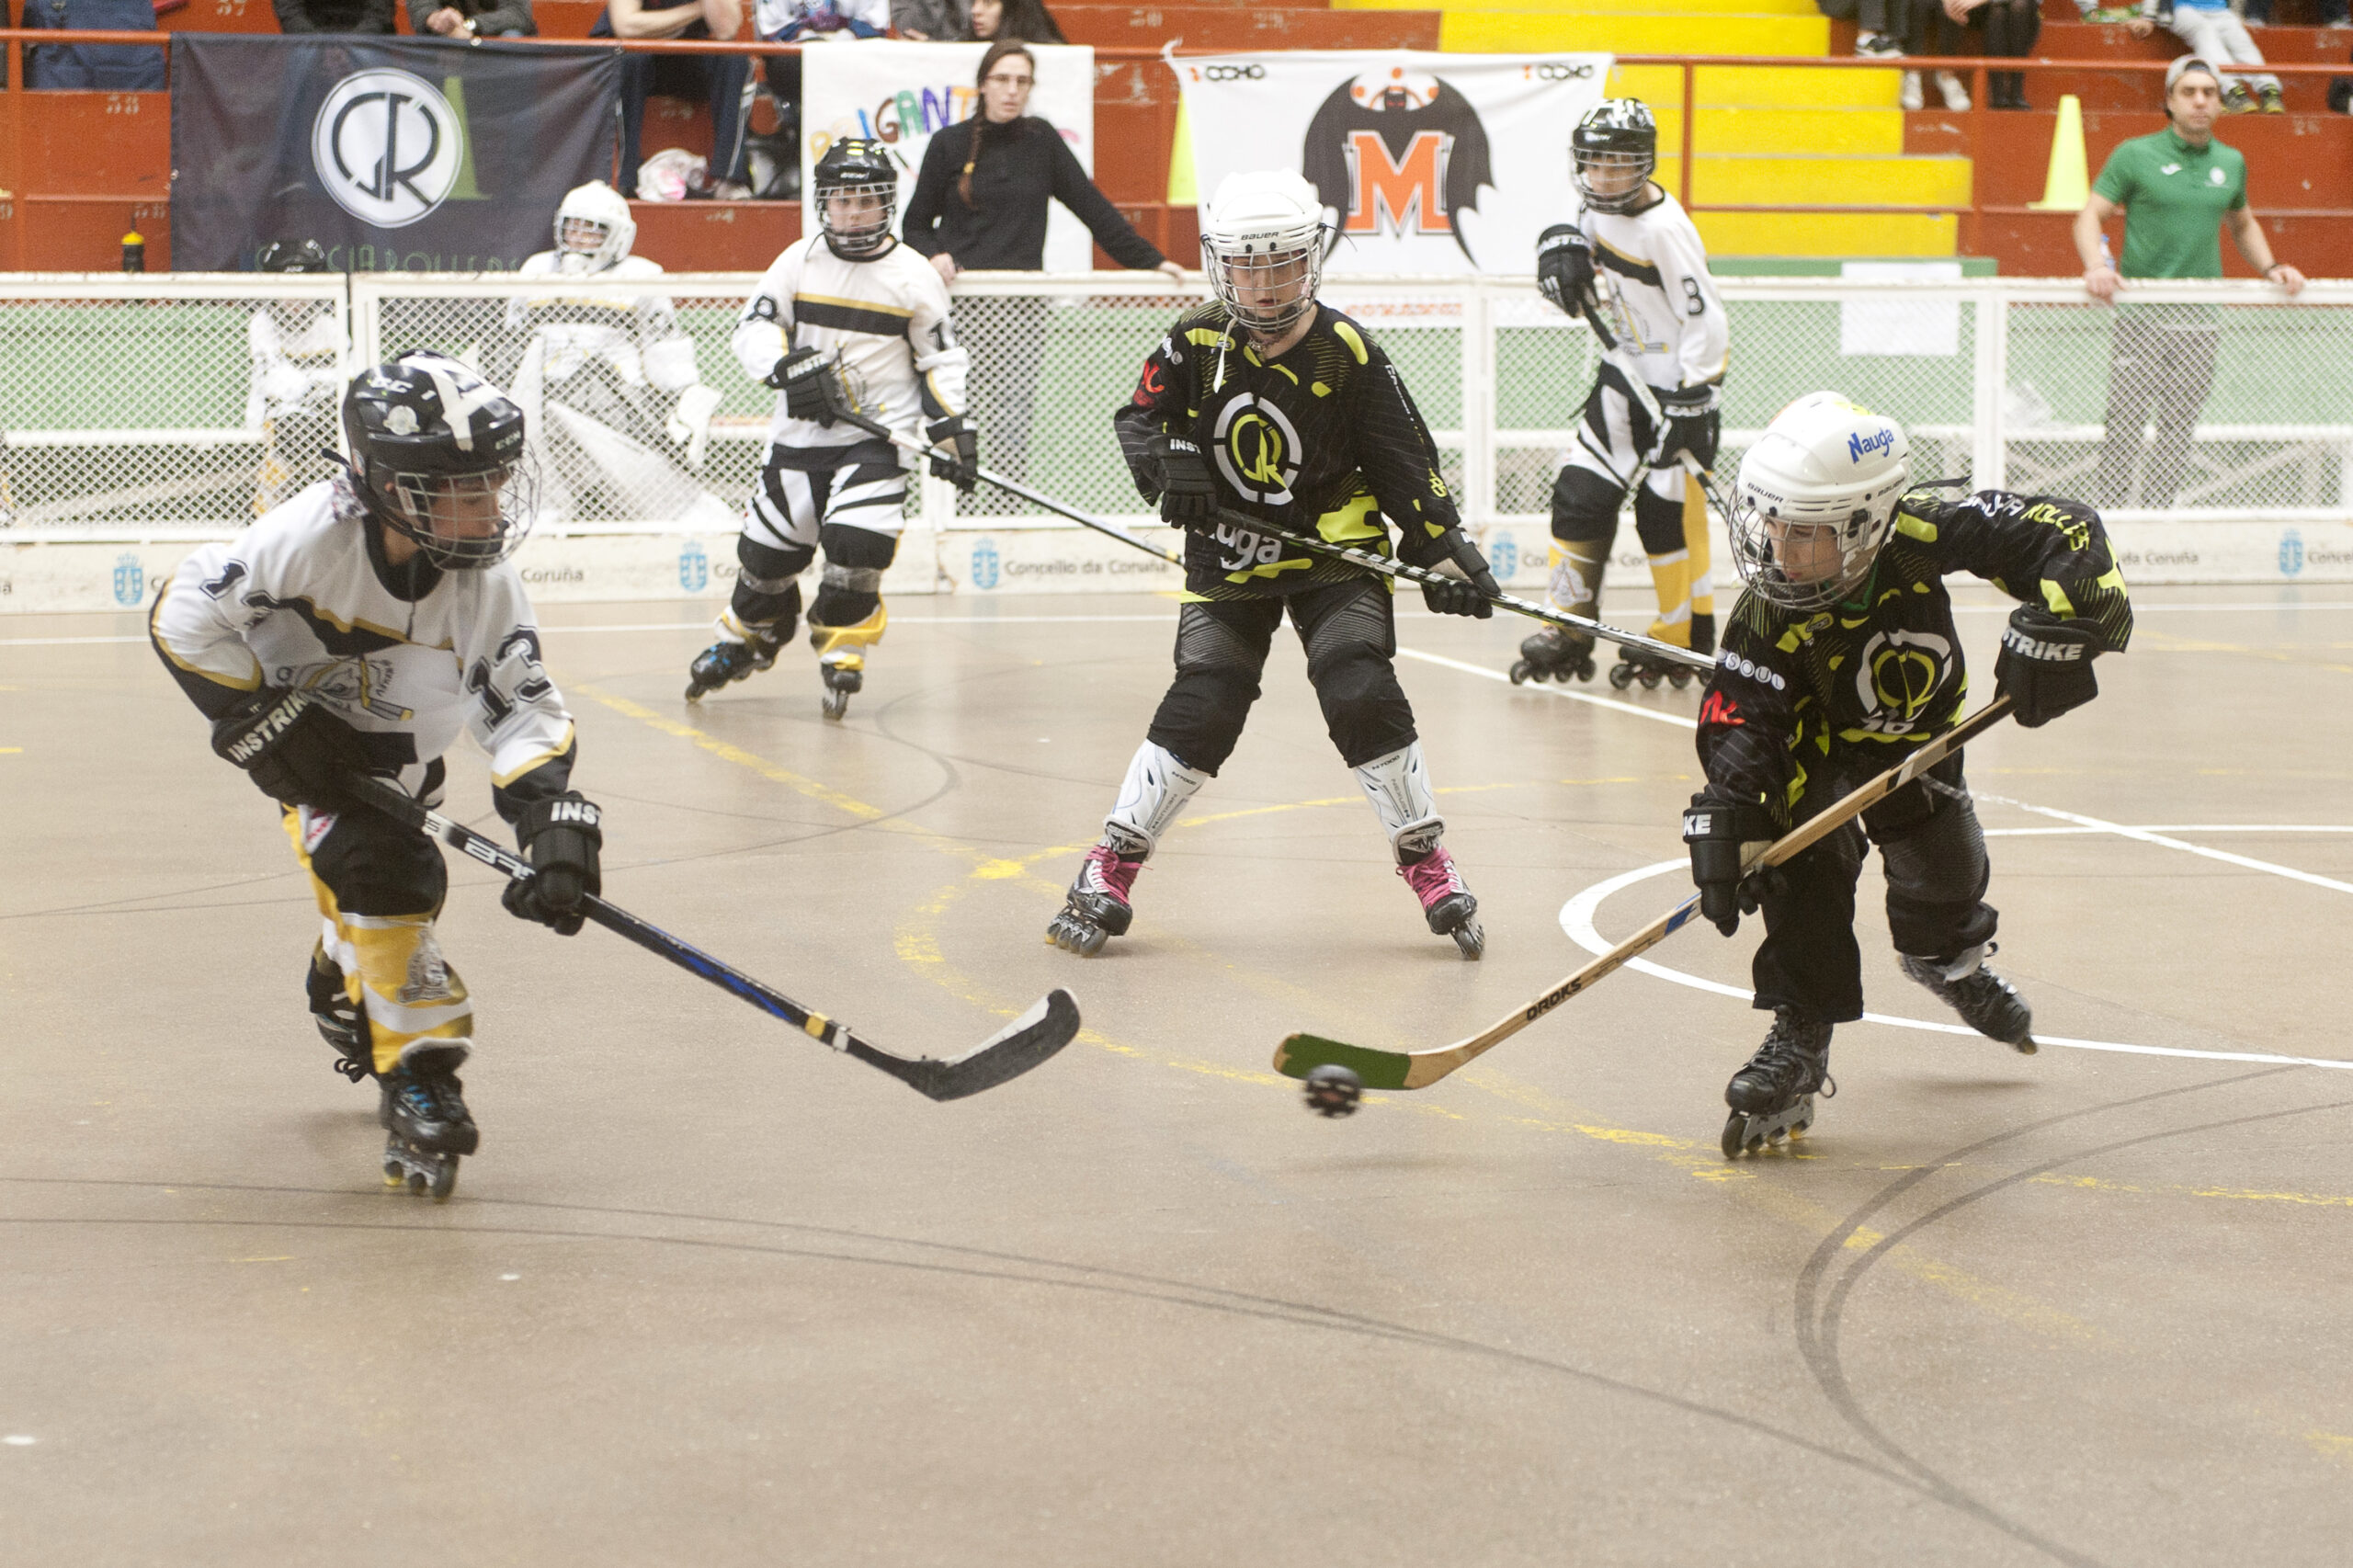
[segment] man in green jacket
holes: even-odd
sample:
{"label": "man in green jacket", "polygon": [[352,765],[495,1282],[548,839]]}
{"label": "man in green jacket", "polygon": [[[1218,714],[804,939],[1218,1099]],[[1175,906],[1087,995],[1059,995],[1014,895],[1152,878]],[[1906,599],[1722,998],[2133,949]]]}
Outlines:
{"label": "man in green jacket", "polygon": [[[2246,202],[2245,157],[2212,138],[2212,123],[2222,106],[2221,80],[2213,66],[2194,55],[2174,61],[2165,78],[2168,129],[2122,142],[2111,153],[2075,222],[2074,234],[2089,294],[2112,304],[2122,278],[2219,278],[2222,274],[2219,231],[2225,226],[2248,263],[2292,298],[2306,281],[2298,269],[2274,259],[2262,228]],[[2131,500],[2131,479],[2143,448],[2143,430],[2154,410],[2157,442],[2138,493],[2141,506],[2169,508],[2187,473],[2197,417],[2212,384],[2220,331],[2211,307],[2161,303],[2124,307],[2117,320],[2098,483],[2100,504],[2119,507]],[[2101,229],[2121,211],[2128,219],[2121,267],[2110,260]]]}

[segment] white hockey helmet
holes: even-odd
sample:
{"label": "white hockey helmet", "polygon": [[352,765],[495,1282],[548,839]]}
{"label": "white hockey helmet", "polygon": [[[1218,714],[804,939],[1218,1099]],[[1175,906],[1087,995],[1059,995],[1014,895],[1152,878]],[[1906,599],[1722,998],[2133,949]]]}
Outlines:
{"label": "white hockey helmet", "polygon": [[1743,456],[1727,525],[1739,573],[1751,589],[1768,601],[1791,609],[1819,609],[1836,602],[1865,577],[1891,529],[1897,505],[1909,486],[1908,442],[1900,426],[1830,391],[1807,394],[1785,407]]}
{"label": "white hockey helmet", "polygon": [[1315,187],[1293,171],[1268,170],[1234,173],[1222,181],[1207,207],[1201,235],[1204,267],[1214,291],[1240,324],[1263,333],[1280,334],[1314,309],[1324,248],[1324,206]]}
{"label": "white hockey helmet", "polygon": [[627,200],[603,180],[592,180],[566,193],[552,222],[559,268],[568,272],[598,272],[611,267],[630,254],[637,229]]}

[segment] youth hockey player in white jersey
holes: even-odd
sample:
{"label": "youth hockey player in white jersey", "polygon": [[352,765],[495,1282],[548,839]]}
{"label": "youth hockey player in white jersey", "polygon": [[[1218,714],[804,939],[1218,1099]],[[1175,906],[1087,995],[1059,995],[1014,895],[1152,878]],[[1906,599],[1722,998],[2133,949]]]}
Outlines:
{"label": "youth hockey player in white jersey", "polygon": [[[489,364],[524,410],[548,492],[541,496],[542,509],[572,515],[600,511],[621,520],[683,517],[704,493],[673,464],[699,472],[705,463],[710,424],[722,394],[701,383],[694,342],[679,325],[672,301],[662,293],[625,297],[601,291],[575,296],[538,293],[513,297],[507,304],[501,351]],[[636,230],[627,201],[600,179],[568,191],[553,220],[555,249],[532,255],[517,269],[519,278],[654,278],[664,275],[660,263],[631,254]]]}
{"label": "youth hockey player in white jersey", "polygon": [[824,390],[835,365],[865,415],[912,439],[919,426],[935,448],[930,471],[969,493],[977,485],[977,436],[964,415],[967,356],[952,338],[947,287],[927,259],[901,244],[891,233],[898,181],[882,143],[849,138],[833,142],[813,170],[821,232],[788,247],[766,273],[740,316],[732,346],[748,376],[779,391],[762,475],[746,507],[738,549],[740,572],[716,642],[691,665],[688,701],[773,665],[801,608],[798,579],[822,545],[826,565],[807,617],[825,689],[822,711],[837,720],[862,684],[865,649],[880,641],[888,620],[879,589],[897,547],[907,485],[897,446],[835,419]]}
{"label": "youth hockey player in white jersey", "polygon": [[[1620,98],[1597,105],[1574,129],[1572,172],[1582,201],[1574,222],[1549,227],[1539,239],[1537,267],[1540,288],[1559,308],[1588,320],[1606,354],[1586,403],[1570,458],[1557,479],[1553,496],[1551,601],[1556,608],[1593,618],[1623,501],[1632,488],[1636,530],[1650,563],[1660,610],[1647,635],[1702,653],[1714,650],[1715,631],[1705,503],[1681,460],[1687,452],[1703,471],[1713,467],[1719,445],[1718,395],[1725,367],[1729,326],[1697,232],[1678,202],[1650,178],[1656,163],[1656,128],[1649,109],[1638,100]],[[1592,636],[1548,627],[1525,641],[1512,678],[1591,679],[1595,672]],[[1689,673],[1622,646],[1609,681],[1622,690],[1637,678],[1654,687],[1663,675],[1683,687]],[[1655,423],[1630,376],[1646,384],[1665,421]]]}
{"label": "youth hockey player in white jersey", "polygon": [[[246,428],[263,430],[267,444],[255,487],[254,514],[258,516],[324,476],[344,381],[347,340],[338,313],[325,300],[314,299],[272,300],[248,320],[251,374],[244,423]],[[270,242],[256,256],[256,272],[323,275],[330,270],[326,256],[315,240]]]}
{"label": "youth hockey player in white jersey", "polygon": [[208,543],[188,557],[156,602],[150,632],[165,665],[212,724],[213,748],[283,806],[285,828],[313,885],[323,932],[307,968],[307,994],[319,1028],[355,1082],[372,1073],[381,1083],[381,1119],[390,1132],[385,1176],[445,1196],[479,1139],[455,1073],[472,1050],[473,1022],[467,989],[439,951],[433,928],[448,886],[440,853],[422,833],[348,798],[352,775],[385,775],[425,804],[438,803],[446,750],[466,728],[490,756],[495,802],[539,874],[509,883],[506,908],[569,936],[580,928],[579,898],[600,891],[598,809],[569,787],[576,748],[572,718],[542,667],[531,608],[509,555],[529,527],[533,496],[521,410],[453,359],[415,352],[355,378],[341,410],[353,466],[271,511],[233,543]]}

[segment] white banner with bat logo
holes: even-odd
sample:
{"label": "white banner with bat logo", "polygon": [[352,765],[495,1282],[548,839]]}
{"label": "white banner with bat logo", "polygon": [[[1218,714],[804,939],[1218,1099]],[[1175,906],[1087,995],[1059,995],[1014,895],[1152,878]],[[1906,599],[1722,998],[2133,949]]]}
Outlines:
{"label": "white banner with bat logo", "polygon": [[1601,98],[1614,57],[1605,53],[1503,56],[1395,51],[1289,51],[1249,55],[1169,57],[1182,89],[1198,185],[1204,204],[1229,173],[1276,168],[1297,170],[1318,187],[1339,239],[1326,269],[1345,275],[1528,274],[1540,232],[1575,210],[1567,145],[1574,125]]}

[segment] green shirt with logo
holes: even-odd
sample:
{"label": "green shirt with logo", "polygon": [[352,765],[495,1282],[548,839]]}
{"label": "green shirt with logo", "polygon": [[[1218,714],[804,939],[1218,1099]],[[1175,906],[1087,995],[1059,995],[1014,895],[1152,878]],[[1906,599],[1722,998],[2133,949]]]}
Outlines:
{"label": "green shirt with logo", "polygon": [[2204,147],[2193,147],[2170,126],[2156,133],[2125,141],[2113,149],[2092,189],[2126,211],[2126,235],[2120,273],[2128,278],[2211,278],[2222,276],[2220,226],[2226,214],[2246,207],[2245,156],[2211,138]]}

